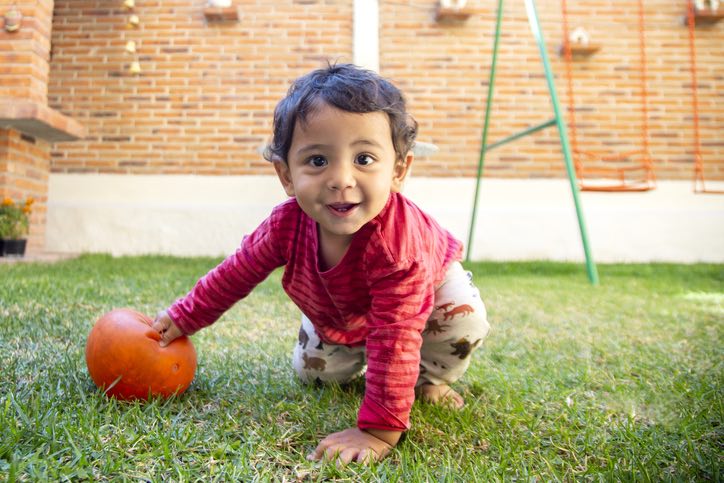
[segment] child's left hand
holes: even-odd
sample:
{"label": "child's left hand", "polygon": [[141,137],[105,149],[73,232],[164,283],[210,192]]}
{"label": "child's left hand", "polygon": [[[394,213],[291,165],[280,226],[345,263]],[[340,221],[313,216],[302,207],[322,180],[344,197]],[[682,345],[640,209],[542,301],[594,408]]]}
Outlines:
{"label": "child's left hand", "polygon": [[317,461],[323,458],[330,460],[337,460],[338,464],[346,465],[352,461],[363,463],[382,460],[391,450],[393,446],[385,441],[365,431],[355,428],[351,428],[343,431],[331,434],[322,440],[318,445],[314,452],[307,456],[307,459]]}

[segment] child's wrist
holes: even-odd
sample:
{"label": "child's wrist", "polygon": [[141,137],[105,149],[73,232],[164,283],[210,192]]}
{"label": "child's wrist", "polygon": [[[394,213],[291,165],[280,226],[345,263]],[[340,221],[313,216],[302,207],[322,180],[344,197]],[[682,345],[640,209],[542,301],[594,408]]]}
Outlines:
{"label": "child's wrist", "polygon": [[364,431],[385,443],[386,443],[393,447],[398,443],[402,435],[402,431],[396,431],[368,428],[363,430]]}

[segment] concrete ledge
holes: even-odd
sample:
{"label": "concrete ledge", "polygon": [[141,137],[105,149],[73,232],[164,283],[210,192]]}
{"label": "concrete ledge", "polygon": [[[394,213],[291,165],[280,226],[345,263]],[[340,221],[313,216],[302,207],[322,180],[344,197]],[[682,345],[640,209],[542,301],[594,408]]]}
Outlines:
{"label": "concrete ledge", "polygon": [[47,106],[29,100],[9,98],[0,98],[0,127],[13,129],[50,142],[71,141],[84,137],[87,130],[78,122]]}
{"label": "concrete ledge", "polygon": [[[252,231],[285,196],[275,176],[250,176],[232,177],[51,174],[49,181],[48,221],[46,232],[46,250],[56,252],[105,252],[117,255],[155,253],[178,255],[225,255],[235,249],[244,235]],[[597,262],[724,262],[724,196],[694,194],[691,182],[661,181],[657,190],[644,193],[582,193],[581,198],[594,257]],[[525,260],[540,259],[582,261],[584,256],[568,180],[517,180],[483,179],[472,253],[473,260]],[[467,242],[475,180],[452,178],[413,178],[406,181],[405,194],[433,216],[460,239]],[[712,188],[723,189],[724,183],[712,183]]]}

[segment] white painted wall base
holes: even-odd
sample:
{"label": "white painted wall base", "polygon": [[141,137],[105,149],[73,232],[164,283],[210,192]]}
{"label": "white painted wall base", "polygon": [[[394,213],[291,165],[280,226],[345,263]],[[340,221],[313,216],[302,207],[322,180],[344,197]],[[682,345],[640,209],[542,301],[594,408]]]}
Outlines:
{"label": "white painted wall base", "polygon": [[[275,176],[255,176],[233,177],[96,175],[54,174],[50,175],[46,249],[55,252],[102,252],[114,254],[223,255],[235,250],[243,235],[253,230],[285,196]],[[581,193],[594,259],[599,262],[627,261],[724,262],[724,195],[694,195],[690,182],[660,182],[657,190],[646,193]],[[485,178],[482,183],[472,259],[509,260],[549,259],[580,261],[584,258],[568,180],[506,180]],[[466,242],[474,189],[474,179],[418,178],[413,176],[407,183],[404,193],[436,218],[462,240]],[[710,183],[710,189],[724,189],[724,184]]]}

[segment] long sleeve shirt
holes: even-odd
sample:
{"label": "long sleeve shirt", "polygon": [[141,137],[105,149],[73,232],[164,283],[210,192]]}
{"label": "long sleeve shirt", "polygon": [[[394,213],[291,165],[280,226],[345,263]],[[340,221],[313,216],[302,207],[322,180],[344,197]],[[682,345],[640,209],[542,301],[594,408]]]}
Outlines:
{"label": "long sleeve shirt", "polygon": [[316,222],[302,211],[294,197],[275,207],[270,216],[252,233],[244,238],[237,251],[199,280],[189,294],[172,305],[169,314],[183,333],[190,334],[213,323],[236,302],[242,299],[277,267],[284,266],[282,285],[287,294],[311,321],[323,342],[365,347],[367,356],[366,391],[358,416],[358,427],[401,431],[409,428],[409,414],[414,398],[414,389],[419,373],[421,334],[433,309],[435,287],[443,280],[447,266],[461,256],[462,244],[404,196],[393,192],[381,213],[358,231],[341,261],[330,270],[319,270],[319,240]]}

